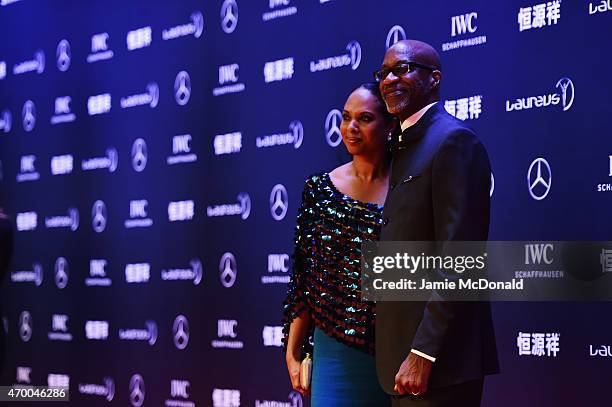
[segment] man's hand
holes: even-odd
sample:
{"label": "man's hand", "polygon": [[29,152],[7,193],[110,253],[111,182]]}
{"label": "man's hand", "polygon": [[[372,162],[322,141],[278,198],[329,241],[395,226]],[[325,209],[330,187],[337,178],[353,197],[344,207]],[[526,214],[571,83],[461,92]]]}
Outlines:
{"label": "man's hand", "polygon": [[417,355],[411,352],[401,365],[398,372],[395,377],[395,391],[402,395],[408,394],[421,396],[425,394],[427,390],[429,377],[431,372],[432,362],[427,359]]}

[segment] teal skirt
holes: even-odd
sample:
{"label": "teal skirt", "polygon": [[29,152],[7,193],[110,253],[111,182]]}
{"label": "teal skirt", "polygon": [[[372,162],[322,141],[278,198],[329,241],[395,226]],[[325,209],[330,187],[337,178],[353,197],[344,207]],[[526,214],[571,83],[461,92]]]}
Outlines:
{"label": "teal skirt", "polygon": [[328,336],[316,327],[314,335],[314,346],[311,407],[390,407],[390,396],[383,391],[378,382],[374,357],[362,351],[347,346]]}

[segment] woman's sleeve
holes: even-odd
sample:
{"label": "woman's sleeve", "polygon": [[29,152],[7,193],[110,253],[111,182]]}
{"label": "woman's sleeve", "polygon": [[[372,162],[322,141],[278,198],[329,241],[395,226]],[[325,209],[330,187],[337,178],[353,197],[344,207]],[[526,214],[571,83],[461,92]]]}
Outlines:
{"label": "woman's sleeve", "polygon": [[294,251],[292,257],[293,261],[292,272],[288,286],[287,295],[283,303],[283,346],[287,347],[287,340],[291,323],[299,314],[308,309],[308,297],[310,294],[307,282],[309,255],[312,243],[312,216],[314,204],[314,195],[313,178],[311,177],[306,181],[302,195],[302,201],[298,212],[294,238]]}

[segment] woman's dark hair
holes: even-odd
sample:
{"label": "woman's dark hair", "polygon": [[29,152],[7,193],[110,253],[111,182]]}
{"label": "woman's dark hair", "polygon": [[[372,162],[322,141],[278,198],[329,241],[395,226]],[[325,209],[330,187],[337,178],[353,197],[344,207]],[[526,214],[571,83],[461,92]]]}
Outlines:
{"label": "woman's dark hair", "polygon": [[[390,113],[389,113],[386,107],[386,104],[380,91],[379,84],[376,82],[366,82],[362,84],[356,89],[362,88],[369,91],[372,95],[376,97],[379,105],[380,111],[386,121],[391,121],[398,118]],[[401,131],[398,119],[398,124],[388,139],[389,143],[389,148],[393,148],[392,147],[393,142]]]}
{"label": "woman's dark hair", "polygon": [[357,89],[362,88],[368,90],[371,94],[375,96],[379,103],[380,111],[383,115],[387,121],[393,120],[396,117],[387,111],[386,104],[384,100],[380,91],[379,84],[376,82],[367,82],[360,85]]}

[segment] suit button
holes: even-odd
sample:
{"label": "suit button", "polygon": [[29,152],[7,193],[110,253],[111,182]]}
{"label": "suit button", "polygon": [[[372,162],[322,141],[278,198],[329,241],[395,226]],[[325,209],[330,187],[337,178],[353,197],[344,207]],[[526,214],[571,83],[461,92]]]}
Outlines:
{"label": "suit button", "polygon": [[394,182],[393,181],[390,185],[390,191],[393,191],[396,186],[396,183]]}
{"label": "suit button", "polygon": [[383,221],[383,225],[386,226],[388,224],[389,220],[388,218],[384,218]]}

